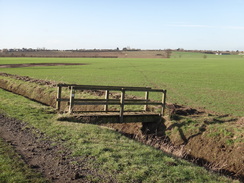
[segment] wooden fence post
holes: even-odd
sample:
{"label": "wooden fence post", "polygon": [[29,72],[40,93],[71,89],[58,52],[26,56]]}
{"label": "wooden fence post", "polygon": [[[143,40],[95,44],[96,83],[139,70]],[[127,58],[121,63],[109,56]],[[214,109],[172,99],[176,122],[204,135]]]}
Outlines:
{"label": "wooden fence post", "polygon": [[166,92],[168,91],[164,90],[162,97],[162,108],[161,115],[164,116],[165,115],[166,103]]}
{"label": "wooden fence post", "polygon": [[59,111],[61,107],[61,103],[60,98],[61,100],[62,87],[63,86],[59,85],[57,87],[57,98],[56,105],[56,109]]}
{"label": "wooden fence post", "polygon": [[109,94],[109,90],[106,90],[105,93],[106,105],[104,105],[104,111],[108,112],[108,106]]}
{"label": "wooden fence post", "polygon": [[125,91],[122,87],[121,95],[120,104],[120,121],[122,124],[123,120],[124,106],[125,92]]}
{"label": "wooden fence post", "polygon": [[72,114],[73,113],[73,109],[74,103],[75,92],[73,88],[73,86],[71,86],[70,92],[70,96],[69,109],[69,114]]}
{"label": "wooden fence post", "polygon": [[[149,91],[146,91],[145,93],[145,97],[146,103],[148,103],[149,95]],[[144,111],[148,111],[148,104],[147,104],[145,105],[144,106]]]}

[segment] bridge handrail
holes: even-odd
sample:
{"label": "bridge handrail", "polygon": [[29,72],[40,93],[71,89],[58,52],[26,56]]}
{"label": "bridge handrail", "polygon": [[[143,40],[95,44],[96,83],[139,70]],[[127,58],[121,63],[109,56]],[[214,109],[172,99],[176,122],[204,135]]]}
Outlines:
{"label": "bridge handrail", "polygon": [[69,84],[59,84],[56,86],[60,87],[58,86],[63,87],[72,87],[72,86],[77,88],[78,89],[82,89],[86,88],[85,89],[89,88],[96,89],[100,88],[103,89],[105,89],[103,88],[111,90],[115,89],[115,90],[119,89],[119,90],[123,88],[126,89],[151,89],[151,87],[139,87],[123,86],[112,86],[96,85],[85,85]]}
{"label": "bridge handrail", "polygon": [[[168,91],[161,89],[153,89],[150,87],[139,87],[117,86],[108,86],[90,85],[86,85],[66,84],[58,84],[57,87],[57,103],[56,107],[59,111],[61,107],[61,102],[65,102],[64,101],[68,102],[69,106],[69,113],[72,114],[74,105],[104,105],[104,112],[108,112],[108,106],[111,105],[120,105],[120,122],[123,122],[124,106],[127,105],[144,105],[144,111],[148,111],[148,105],[161,105],[161,113],[158,115],[163,115],[163,117],[165,113],[166,101],[166,92]],[[105,99],[75,99],[75,91],[77,90],[101,90],[105,91]],[[145,99],[126,99],[124,93],[128,91],[145,92]],[[149,100],[149,93],[151,92],[157,92],[162,93],[162,101],[160,102],[156,102]],[[109,92],[111,91],[120,91],[121,93],[120,98],[118,99],[110,99],[109,96]],[[70,97],[68,98],[62,98],[62,87],[68,87],[70,90]]]}

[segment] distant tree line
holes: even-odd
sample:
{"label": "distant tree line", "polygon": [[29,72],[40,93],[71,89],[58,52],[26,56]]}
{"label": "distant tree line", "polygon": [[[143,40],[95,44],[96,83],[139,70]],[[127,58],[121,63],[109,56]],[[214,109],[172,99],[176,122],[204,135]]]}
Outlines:
{"label": "distant tree line", "polygon": [[[18,48],[4,49],[0,50],[0,56],[3,57],[16,57],[23,56],[21,57],[30,56],[30,53],[35,53],[42,52],[51,53],[61,54],[65,52],[81,53],[82,52],[86,53],[91,52],[96,52],[100,53],[105,52],[112,52],[116,53],[135,51],[165,51],[166,55],[166,58],[170,58],[171,55],[173,51],[180,52],[194,52],[208,54],[226,55],[229,54],[244,54],[244,51],[238,51],[240,50],[233,51],[225,50],[227,51],[211,50],[186,50],[182,48],[174,49],[144,49],[146,50],[131,48],[128,46],[126,47],[125,47],[120,50],[118,47],[114,49],[95,49],[97,48],[91,49],[70,49],[64,50],[52,49],[48,49],[44,48],[46,47],[33,49],[34,48]],[[157,56],[161,56],[158,53]]]}

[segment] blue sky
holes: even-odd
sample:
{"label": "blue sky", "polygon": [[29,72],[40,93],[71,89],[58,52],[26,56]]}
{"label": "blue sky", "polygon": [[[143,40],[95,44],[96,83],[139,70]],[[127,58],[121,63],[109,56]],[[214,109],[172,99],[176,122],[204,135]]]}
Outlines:
{"label": "blue sky", "polygon": [[0,0],[0,49],[7,48],[34,48],[61,49],[111,49],[127,47],[142,49],[165,49],[169,48],[173,49],[182,48],[186,49],[221,50],[244,50],[244,0],[156,0],[50,0]]}

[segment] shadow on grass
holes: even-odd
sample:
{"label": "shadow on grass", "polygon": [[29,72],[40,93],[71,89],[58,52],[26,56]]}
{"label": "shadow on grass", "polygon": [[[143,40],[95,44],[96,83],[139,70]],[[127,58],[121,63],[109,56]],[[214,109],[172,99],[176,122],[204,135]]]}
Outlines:
{"label": "shadow on grass", "polygon": [[[194,121],[184,116],[176,114],[172,114],[170,117],[170,119],[176,121],[176,122],[170,125],[166,130],[171,130],[176,127],[180,135],[180,136],[184,143],[182,144],[185,145],[189,142],[190,138],[191,139],[202,134],[205,130],[206,131],[207,126],[217,124],[222,124],[230,122],[233,122],[237,120],[237,118],[232,118],[228,116],[230,115],[214,116],[211,115],[208,117],[209,118],[204,120],[203,124],[201,124],[202,125],[198,127],[198,132],[192,135],[187,138],[185,134],[187,130],[183,130],[183,128],[191,127],[191,126],[200,124],[201,117],[202,116],[197,116]],[[199,122],[196,121],[200,120],[199,121]],[[198,118],[200,119],[197,119]]]}

